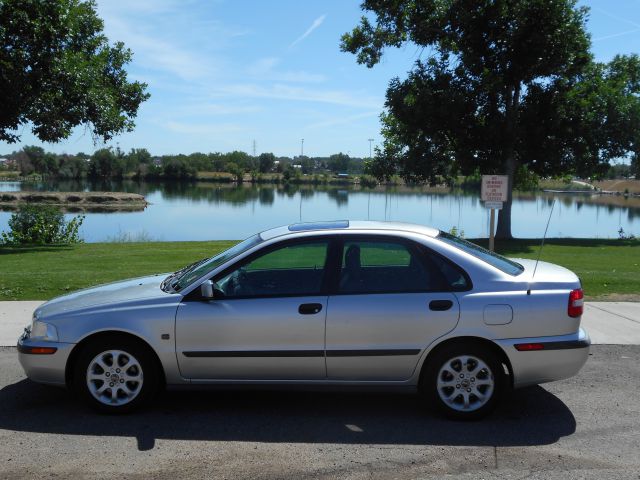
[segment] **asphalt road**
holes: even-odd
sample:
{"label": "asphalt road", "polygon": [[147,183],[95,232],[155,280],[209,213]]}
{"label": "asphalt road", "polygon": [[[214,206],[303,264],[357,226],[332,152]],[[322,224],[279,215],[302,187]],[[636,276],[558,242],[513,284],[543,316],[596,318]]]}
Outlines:
{"label": "asphalt road", "polygon": [[0,348],[0,479],[55,478],[120,479],[245,478],[249,479],[304,478],[379,479],[439,478],[447,474],[461,478],[640,479],[640,346],[595,346],[584,370],[574,379],[512,392],[489,419],[471,423],[447,421],[423,410],[416,396],[397,394],[347,394],[300,392],[175,392],[163,394],[147,411],[125,416],[98,415],[87,410],[67,391],[38,385],[24,379],[13,348]]}

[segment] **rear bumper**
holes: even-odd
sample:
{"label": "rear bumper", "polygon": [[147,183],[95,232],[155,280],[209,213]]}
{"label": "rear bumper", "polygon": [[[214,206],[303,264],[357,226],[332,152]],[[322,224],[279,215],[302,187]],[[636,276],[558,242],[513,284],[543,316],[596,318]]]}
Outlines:
{"label": "rear bumper", "polygon": [[[591,341],[586,331],[581,328],[577,332],[568,335],[545,337],[506,339],[494,341],[506,352],[512,367],[514,388],[517,388],[569,378],[577,374],[588,359]],[[526,351],[518,351],[515,346],[519,344],[540,344],[544,347],[540,350]]]}
{"label": "rear bumper", "polygon": [[[39,342],[31,340],[25,333],[18,341],[17,345],[19,361],[28,378],[36,382],[53,385],[65,386],[65,371],[68,358],[75,344],[55,342]],[[37,347],[52,348],[57,350],[51,354],[39,354],[29,353],[32,349]]]}

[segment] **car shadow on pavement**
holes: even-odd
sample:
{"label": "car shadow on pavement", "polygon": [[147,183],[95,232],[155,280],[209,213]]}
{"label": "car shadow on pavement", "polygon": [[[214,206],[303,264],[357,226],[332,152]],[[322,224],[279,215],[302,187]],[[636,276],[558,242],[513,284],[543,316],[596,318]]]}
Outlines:
{"label": "car shadow on pavement", "polygon": [[576,424],[573,414],[559,398],[538,386],[510,392],[495,412],[484,420],[473,422],[456,422],[439,417],[422,407],[419,396],[413,394],[333,393],[324,392],[206,391],[166,392],[147,408],[132,414],[116,416],[95,413],[78,402],[71,392],[23,380],[0,389],[0,429],[66,435],[114,436],[136,437],[139,450],[152,450],[157,439],[305,443],[475,446],[525,446],[551,444],[575,432]]}

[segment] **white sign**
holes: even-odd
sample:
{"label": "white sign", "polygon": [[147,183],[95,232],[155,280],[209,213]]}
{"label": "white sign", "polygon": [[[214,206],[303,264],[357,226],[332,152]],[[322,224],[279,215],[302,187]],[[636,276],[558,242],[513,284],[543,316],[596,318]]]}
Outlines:
{"label": "white sign", "polygon": [[484,204],[485,208],[489,209],[493,209],[500,210],[503,208],[503,202],[495,202],[491,201],[489,202],[485,202]]}
{"label": "white sign", "polygon": [[485,202],[503,202],[507,201],[508,191],[508,176],[504,175],[482,175],[481,200]]}

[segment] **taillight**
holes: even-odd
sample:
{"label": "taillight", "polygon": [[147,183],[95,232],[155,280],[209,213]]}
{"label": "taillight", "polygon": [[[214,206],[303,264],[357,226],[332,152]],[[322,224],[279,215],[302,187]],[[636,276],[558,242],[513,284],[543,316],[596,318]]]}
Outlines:
{"label": "taillight", "polygon": [[575,318],[581,316],[583,313],[583,307],[584,303],[583,299],[584,297],[583,290],[580,288],[571,291],[569,295],[568,310],[568,315]]}

